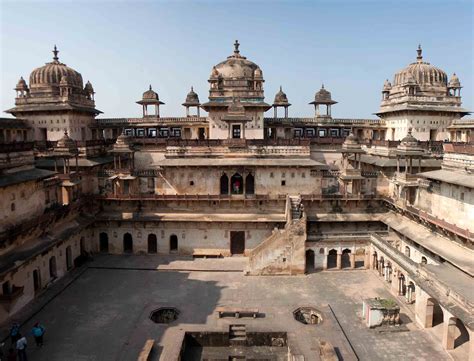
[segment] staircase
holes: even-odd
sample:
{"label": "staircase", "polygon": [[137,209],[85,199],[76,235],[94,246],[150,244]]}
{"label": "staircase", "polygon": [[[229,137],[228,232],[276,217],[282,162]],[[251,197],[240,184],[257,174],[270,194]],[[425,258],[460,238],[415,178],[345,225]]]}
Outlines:
{"label": "staircase", "polygon": [[275,229],[272,234],[249,253],[249,263],[246,274],[249,275],[284,275],[303,274],[305,271],[305,244],[307,236],[306,227],[306,217],[299,196],[288,196],[286,208],[286,223],[284,229]]}
{"label": "staircase", "polygon": [[230,325],[229,328],[229,342],[231,346],[241,346],[245,345],[247,340],[246,333],[246,326],[242,324],[236,324],[234,325]]}
{"label": "staircase", "polygon": [[301,202],[302,200],[300,196],[289,196],[290,203],[291,217],[292,221],[294,222],[300,219],[302,215],[302,209],[303,207]]}

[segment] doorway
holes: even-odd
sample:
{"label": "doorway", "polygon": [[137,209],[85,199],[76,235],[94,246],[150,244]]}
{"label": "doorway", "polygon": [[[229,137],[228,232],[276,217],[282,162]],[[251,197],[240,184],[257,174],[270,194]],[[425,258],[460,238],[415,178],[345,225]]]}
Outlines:
{"label": "doorway", "polygon": [[232,255],[240,254],[244,254],[245,248],[245,232],[243,231],[231,231],[230,234],[230,250]]}
{"label": "doorway", "polygon": [[178,237],[174,234],[170,236],[170,252],[177,252],[178,250]]}

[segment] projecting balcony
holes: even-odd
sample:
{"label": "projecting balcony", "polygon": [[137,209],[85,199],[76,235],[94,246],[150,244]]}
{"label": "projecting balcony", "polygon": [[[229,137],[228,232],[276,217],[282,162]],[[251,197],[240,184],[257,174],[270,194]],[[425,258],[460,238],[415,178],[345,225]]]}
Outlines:
{"label": "projecting balcony", "polygon": [[17,300],[23,295],[24,291],[24,287],[12,286],[12,287],[9,293],[0,295],[0,305],[8,312],[14,305]]}

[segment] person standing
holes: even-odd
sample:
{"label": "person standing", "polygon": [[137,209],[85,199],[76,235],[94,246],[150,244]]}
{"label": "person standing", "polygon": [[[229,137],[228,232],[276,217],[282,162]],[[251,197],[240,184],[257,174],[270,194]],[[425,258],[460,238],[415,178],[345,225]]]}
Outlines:
{"label": "person standing", "polygon": [[43,345],[43,337],[45,332],[45,328],[37,322],[36,322],[33,327],[32,332],[33,336],[34,336],[37,347],[42,347]]}
{"label": "person standing", "polygon": [[16,348],[18,353],[18,357],[19,361],[27,361],[26,349],[27,347],[27,341],[26,337],[22,336],[23,337],[20,337],[16,343]]}
{"label": "person standing", "polygon": [[16,343],[21,336],[20,333],[20,326],[18,323],[14,323],[10,329],[10,333],[11,341],[12,346],[15,346]]}

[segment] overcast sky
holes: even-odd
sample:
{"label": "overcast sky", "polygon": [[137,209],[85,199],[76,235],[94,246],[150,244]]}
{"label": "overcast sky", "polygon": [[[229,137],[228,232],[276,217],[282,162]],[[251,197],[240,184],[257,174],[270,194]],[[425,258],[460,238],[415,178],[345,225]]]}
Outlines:
{"label": "overcast sky", "polygon": [[148,1],[0,1],[1,21],[0,92],[2,111],[14,106],[14,88],[21,75],[29,82],[30,71],[52,60],[52,47],[57,43],[60,60],[81,73],[84,81],[90,80],[96,92],[96,107],[104,112],[103,117],[132,117],[141,115],[141,107],[135,103],[150,84],[166,104],[161,109],[161,116],[184,116],[185,111],[181,104],[192,85],[203,103],[208,97],[208,80],[212,67],[232,53],[234,40],[239,39],[241,54],[259,65],[263,71],[266,102],[271,103],[281,84],[291,103],[290,116],[313,116],[313,108],[309,103],[323,82],[338,103],[333,108],[333,117],[356,118],[372,118],[379,105],[382,85],[386,78],[393,79],[393,74],[415,60],[417,45],[421,43],[425,60],[444,70],[450,77],[455,71],[463,86],[462,92],[464,108],[473,109],[473,7],[471,1],[444,0],[408,1],[348,1]]}

